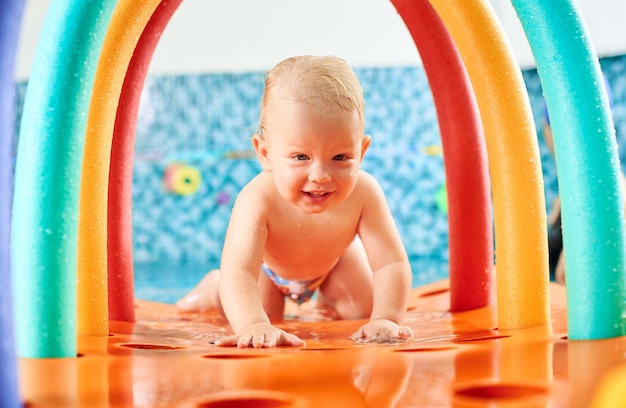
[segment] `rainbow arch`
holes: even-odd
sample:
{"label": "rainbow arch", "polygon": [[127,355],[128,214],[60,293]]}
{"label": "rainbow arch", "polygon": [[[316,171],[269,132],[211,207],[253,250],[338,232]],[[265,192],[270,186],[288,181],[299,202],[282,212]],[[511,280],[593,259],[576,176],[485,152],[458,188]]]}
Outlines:
{"label": "rainbow arch", "polygon": [[[132,255],[130,251],[129,196],[129,170],[138,98],[153,49],[180,0],[115,1],[61,0],[51,3],[27,93],[17,163],[12,224],[13,295],[15,299],[17,351],[21,357],[75,357],[76,335],[107,336],[109,319],[132,321]],[[446,160],[450,205],[452,309],[461,311],[489,304],[493,282],[490,191],[491,182],[498,270],[497,275],[498,321],[500,330],[512,330],[538,325],[549,325],[546,225],[540,163],[534,125],[522,79],[498,20],[486,0],[392,0],[413,36],[424,61],[438,111]],[[570,339],[593,339],[625,335],[623,311],[625,300],[624,233],[617,153],[606,93],[600,86],[600,68],[573,0],[546,3],[539,0],[511,0],[524,26],[539,20],[546,30],[526,30],[543,84],[554,127],[558,166],[566,181],[562,191],[565,246],[577,249],[567,252]],[[472,177],[480,192],[460,189],[459,177]],[[599,197],[591,178],[603,180],[605,197]],[[445,66],[437,54],[443,50],[452,62]],[[477,217],[471,231],[459,222]],[[117,280],[107,270],[112,268],[124,274]],[[9,287],[2,285],[2,299],[10,295]],[[574,32],[579,39],[574,47],[568,33]],[[557,62],[549,57],[556,52],[562,56]],[[467,137],[459,142],[460,131]]]}

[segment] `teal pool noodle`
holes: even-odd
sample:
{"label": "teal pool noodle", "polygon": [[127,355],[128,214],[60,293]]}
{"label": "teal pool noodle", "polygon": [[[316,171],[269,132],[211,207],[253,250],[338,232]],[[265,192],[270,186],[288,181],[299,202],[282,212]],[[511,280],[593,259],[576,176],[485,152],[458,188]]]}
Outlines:
{"label": "teal pool noodle", "polygon": [[12,261],[16,346],[18,356],[31,358],[75,357],[77,352],[76,335],[76,276],[78,199],[86,123],[95,72],[104,36],[115,5],[114,0],[55,0],[50,3],[36,51],[25,99],[18,142],[13,209],[11,253]]}
{"label": "teal pool noodle", "polygon": [[554,141],[562,210],[562,219],[565,254],[568,310],[568,338],[574,340],[587,340],[617,337],[625,334],[626,283],[624,247],[624,206],[620,180],[621,174],[614,125],[599,63],[579,10],[573,0],[511,0],[523,26],[536,62],[548,109]]}

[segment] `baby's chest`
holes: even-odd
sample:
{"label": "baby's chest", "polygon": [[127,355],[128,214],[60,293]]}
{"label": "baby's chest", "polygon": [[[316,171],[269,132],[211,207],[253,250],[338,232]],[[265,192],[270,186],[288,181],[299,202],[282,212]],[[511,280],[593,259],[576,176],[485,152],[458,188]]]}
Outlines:
{"label": "baby's chest", "polygon": [[328,256],[333,258],[341,255],[354,238],[357,232],[357,223],[336,222],[320,225],[306,225],[305,223],[288,226],[283,226],[274,229],[270,228],[266,245],[266,252],[269,252],[276,256],[288,254],[295,256],[305,258],[314,257],[324,257]]}

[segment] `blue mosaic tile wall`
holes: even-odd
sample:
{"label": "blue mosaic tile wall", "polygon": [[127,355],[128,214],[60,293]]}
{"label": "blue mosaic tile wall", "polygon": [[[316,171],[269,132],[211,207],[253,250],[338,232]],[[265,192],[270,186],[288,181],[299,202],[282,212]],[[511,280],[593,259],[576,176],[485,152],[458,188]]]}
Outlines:
{"label": "blue mosaic tile wall", "polygon": [[[258,125],[259,103],[263,89],[264,73],[148,77],[137,129],[134,171],[133,210],[135,257],[137,263],[170,262],[217,267],[230,211],[233,201],[241,187],[261,170],[251,150],[250,138]],[[376,176],[382,184],[414,265],[418,282],[432,281],[447,274],[447,216],[437,206],[436,197],[443,184],[444,176],[438,129],[432,99],[424,72],[419,68],[388,68],[384,69],[359,69],[357,73],[364,87],[366,102],[366,131],[374,139],[362,167]],[[198,169],[204,179],[197,193],[189,196],[181,196],[165,192],[163,185],[163,174],[169,164],[181,162]]]}
{"label": "blue mosaic tile wall", "polygon": [[[240,188],[261,169],[251,151],[250,137],[258,125],[259,103],[263,88],[264,72],[171,76],[149,76],[146,81],[137,128],[133,186],[133,232],[137,287],[144,291],[139,297],[161,299],[150,284],[156,270],[167,270],[164,287],[176,298],[199,280],[206,270],[217,266],[232,204]],[[436,114],[425,73],[421,67],[369,68],[356,70],[365,92],[366,104],[366,132],[372,136],[372,143],[362,167],[377,177],[385,192],[414,269],[414,285],[420,285],[446,277],[448,272],[447,217],[437,198],[443,187],[444,173]],[[612,88],[614,117],[619,145],[626,145],[626,56],[601,59],[602,68]],[[523,72],[538,127],[547,203],[551,203],[557,192],[556,172],[553,158],[545,146],[541,135],[543,102],[540,83],[535,70]],[[195,195],[183,196],[168,193],[163,184],[164,171],[173,163],[184,163],[199,169],[203,181]],[[18,86],[18,117],[24,95],[25,83]],[[626,164],[625,149],[620,149],[621,162]]]}
{"label": "blue mosaic tile wall", "polygon": [[[612,112],[618,146],[622,172],[626,173],[626,55],[600,59],[601,69],[610,86]],[[538,132],[539,143],[546,196],[546,202],[549,207],[558,193],[558,187],[555,160],[545,144],[543,137],[543,127],[545,122],[544,101],[540,81],[536,70],[523,71],[523,76],[525,81]]]}

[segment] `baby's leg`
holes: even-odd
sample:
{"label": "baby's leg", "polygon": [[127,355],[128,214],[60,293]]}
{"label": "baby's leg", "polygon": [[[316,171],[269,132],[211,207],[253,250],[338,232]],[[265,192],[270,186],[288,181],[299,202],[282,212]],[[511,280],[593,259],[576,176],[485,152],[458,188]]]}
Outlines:
{"label": "baby's leg", "polygon": [[211,310],[217,310],[223,313],[218,291],[220,272],[217,268],[206,274],[199,284],[195,287],[181,299],[176,304],[178,310],[182,312],[203,312]]}
{"label": "baby's leg", "polygon": [[342,319],[358,319],[369,318],[373,305],[373,274],[368,262],[366,253],[360,239],[355,239],[350,245],[342,257],[321,286],[318,301],[320,307],[332,307]]}
{"label": "baby's leg", "polygon": [[[211,310],[216,310],[224,315],[219,295],[219,285],[220,273],[219,269],[214,269],[205,275],[201,282],[175,304],[180,312],[203,312]],[[265,273],[261,272],[258,280],[259,289],[263,302],[263,306],[271,321],[278,321],[283,318],[284,308],[284,296],[276,287],[273,282],[269,279]]]}

